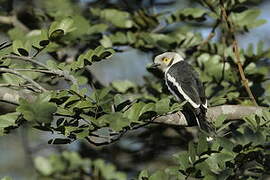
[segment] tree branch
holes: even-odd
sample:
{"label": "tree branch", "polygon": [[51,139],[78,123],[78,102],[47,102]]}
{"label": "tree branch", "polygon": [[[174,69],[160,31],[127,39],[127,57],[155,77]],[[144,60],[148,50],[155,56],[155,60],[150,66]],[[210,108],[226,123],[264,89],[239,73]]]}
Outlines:
{"label": "tree branch", "polygon": [[29,71],[42,73],[55,75],[58,76],[63,77],[67,80],[71,81],[73,84],[77,84],[77,80],[71,75],[69,75],[69,73],[65,71],[59,70],[50,70],[34,69],[15,69],[13,70],[20,71]]}
{"label": "tree branch", "polygon": [[[20,97],[23,97],[28,100],[31,101],[35,98],[35,92],[34,92],[28,88],[24,87],[24,88],[19,87],[21,86],[13,85],[6,85],[5,87],[5,84],[1,84],[0,87],[0,99],[3,100],[10,101],[14,103],[18,103]],[[15,109],[11,109],[11,111],[15,111]],[[18,89],[13,89],[16,88]]]}
{"label": "tree branch", "polygon": [[41,63],[36,60],[33,59],[29,57],[23,56],[11,55],[8,55],[4,56],[0,59],[15,59],[24,61],[29,62],[33,64],[37,65],[46,69],[48,69],[48,68],[45,64]]}
{"label": "tree branch", "polygon": [[[57,70],[51,69],[49,67],[42,63],[30,57],[22,56],[11,55],[7,55],[7,56],[2,57],[2,59],[7,59],[7,58],[11,59],[15,59],[24,61],[29,62],[33,64],[41,67],[45,69],[46,70],[34,69],[25,69],[25,71],[29,71],[45,73],[49,74],[53,74],[58,76],[63,77],[67,80],[71,81],[74,84],[78,84],[76,78],[73,77],[75,76],[70,75],[69,72],[61,70]],[[19,71],[23,71],[23,69],[19,69]]]}
{"label": "tree branch", "polygon": [[[265,107],[253,106],[233,105],[222,105],[220,106],[210,107],[207,112],[207,120],[211,122],[216,120],[218,116],[222,115],[226,115],[227,120],[234,120],[241,119],[245,116],[255,113],[260,112],[265,109],[267,109]],[[177,112],[175,113],[166,115],[154,118],[151,121],[154,123],[168,124],[169,125],[184,126],[184,127],[188,126],[187,120],[185,116],[182,112]]]}
{"label": "tree branch", "polygon": [[[216,120],[220,115],[225,115],[227,120],[234,120],[241,119],[245,116],[249,115],[250,114],[261,112],[263,110],[267,108],[263,107],[253,106],[231,105],[220,105],[222,106],[217,106],[209,108],[207,114],[207,120],[211,122]],[[185,116],[182,112],[177,112],[175,113],[156,117],[146,123],[154,123],[185,127],[189,126],[189,125]],[[108,138],[107,137],[103,137],[96,134],[92,134],[85,138],[88,142],[97,146],[107,145],[119,140],[128,130],[132,130],[140,127],[142,126],[139,126],[135,128],[127,129],[119,134],[116,138],[110,138],[109,141],[103,141],[99,142],[99,138],[104,139]],[[146,124],[141,125],[145,127]]]}
{"label": "tree branch", "polygon": [[198,46],[197,47],[198,51],[199,50],[209,42],[215,35],[215,31],[219,24],[220,24],[220,20],[218,19],[217,19],[213,27],[212,28],[212,29],[205,40]]}
{"label": "tree branch", "polygon": [[221,6],[222,18],[225,22],[230,33],[231,33],[233,41],[233,49],[236,59],[236,63],[239,71],[243,86],[245,87],[246,91],[248,94],[250,98],[253,102],[254,105],[258,106],[258,105],[252,92],[248,84],[248,79],[246,79],[245,75],[240,59],[240,55],[239,46],[234,34],[235,30],[233,21],[231,21],[228,17],[225,7],[223,3],[223,1],[221,1]]}
{"label": "tree branch", "polygon": [[239,49],[238,44],[236,40],[237,39],[234,39],[233,44],[233,49],[236,56],[238,69],[242,80],[242,84],[243,84],[248,94],[252,101],[253,101],[254,105],[258,106],[258,105],[252,92],[248,84],[248,79],[246,79],[245,75],[240,59]]}
{"label": "tree branch", "polygon": [[46,89],[41,86],[36,82],[30,78],[24,75],[23,75],[16,71],[11,69],[4,68],[0,68],[0,72],[8,73],[13,74],[25,80],[30,83],[35,87],[41,91],[42,92],[48,91]]}

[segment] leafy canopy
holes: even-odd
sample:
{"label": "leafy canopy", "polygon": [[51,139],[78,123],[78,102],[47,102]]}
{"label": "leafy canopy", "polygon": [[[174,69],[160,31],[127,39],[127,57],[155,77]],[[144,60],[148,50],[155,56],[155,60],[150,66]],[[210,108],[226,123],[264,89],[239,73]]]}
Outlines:
{"label": "leafy canopy", "polygon": [[[236,35],[240,33],[247,33],[252,29],[264,24],[265,20],[259,18],[260,10],[252,7],[249,0],[224,1],[218,0],[198,0],[196,7],[180,9],[167,13],[156,13],[146,8],[128,10],[111,4],[103,5],[93,2],[90,8],[82,8],[70,0],[43,0],[39,16],[35,10],[32,15],[37,17],[35,21],[37,28],[33,28],[29,25],[23,28],[15,23],[4,28],[3,31],[10,41],[1,43],[0,48],[0,86],[16,92],[19,98],[11,99],[8,91],[1,99],[14,105],[13,112],[0,115],[0,135],[4,135],[26,123],[37,129],[59,135],[47,141],[51,144],[61,144],[70,143],[79,139],[85,139],[96,145],[109,144],[118,140],[128,131],[148,125],[150,120],[154,117],[180,111],[182,107],[166,89],[160,78],[160,74],[151,68],[146,69],[157,77],[147,76],[143,85],[139,85],[133,82],[116,80],[105,86],[95,78],[89,70],[89,66],[100,61],[110,61],[112,56],[116,53],[121,53],[125,47],[131,47],[147,53],[157,54],[166,51],[184,52],[192,65],[199,71],[201,79],[205,84],[205,90],[211,106],[227,104],[252,105],[245,88],[241,84],[242,80],[237,70],[237,59],[233,45]],[[260,113],[243,118],[242,124],[232,129],[233,123],[226,120],[226,116],[221,116],[213,121],[219,135],[228,129],[233,136],[219,136],[214,138],[213,142],[207,142],[204,134],[199,135],[198,141],[188,143],[185,151],[178,153],[174,156],[177,165],[151,173],[144,169],[137,178],[141,180],[176,179],[182,179],[188,177],[211,179],[219,178],[223,179],[256,178],[268,173],[270,169],[269,164],[270,157],[266,147],[269,137],[269,109]],[[80,178],[83,173],[89,173],[93,176],[99,175],[106,179],[126,179],[126,174],[116,171],[115,166],[106,163],[102,160],[92,160],[80,157],[76,152],[65,152],[61,154],[48,157],[37,157],[34,162],[40,176],[55,178]],[[240,49],[239,56],[245,74],[257,102],[262,106],[269,105],[269,97],[270,87],[266,77],[269,73],[269,68],[259,64],[264,59],[270,58],[270,49],[265,47],[261,41],[256,44],[249,44],[247,49]],[[210,35],[205,39],[200,32],[196,31],[196,26],[205,24],[212,21]],[[212,36],[218,36],[217,29],[221,32],[219,40],[215,41],[211,40]],[[68,83],[67,88],[59,86],[64,80]],[[87,84],[91,84],[91,89],[85,88]]]}

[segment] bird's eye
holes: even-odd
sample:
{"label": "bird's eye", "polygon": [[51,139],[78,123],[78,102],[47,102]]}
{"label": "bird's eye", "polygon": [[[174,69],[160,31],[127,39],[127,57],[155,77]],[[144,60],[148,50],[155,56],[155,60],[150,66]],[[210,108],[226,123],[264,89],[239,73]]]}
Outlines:
{"label": "bird's eye", "polygon": [[161,60],[166,63],[170,61],[170,59],[166,57],[165,57]]}

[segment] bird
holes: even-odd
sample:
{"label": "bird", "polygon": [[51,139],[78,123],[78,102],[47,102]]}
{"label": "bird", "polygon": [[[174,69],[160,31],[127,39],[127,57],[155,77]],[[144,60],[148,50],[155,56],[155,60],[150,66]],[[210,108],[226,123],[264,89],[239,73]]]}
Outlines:
{"label": "bird", "polygon": [[175,96],[178,101],[185,101],[187,102],[184,106],[183,110],[191,117],[194,117],[189,119],[189,125],[196,125],[201,129],[207,132],[211,131],[211,126],[206,119],[207,105],[207,100],[204,89],[203,84],[200,79],[198,74],[192,66],[184,60],[183,56],[175,52],[166,52],[158,55],[154,58],[154,62],[151,67],[160,69],[164,73],[165,83],[169,91]]}

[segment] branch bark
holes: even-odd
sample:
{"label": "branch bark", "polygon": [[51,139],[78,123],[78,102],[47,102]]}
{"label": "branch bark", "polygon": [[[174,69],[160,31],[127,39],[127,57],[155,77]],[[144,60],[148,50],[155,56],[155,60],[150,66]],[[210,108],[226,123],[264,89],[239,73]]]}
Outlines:
{"label": "branch bark", "polygon": [[46,65],[30,57],[23,56],[11,55],[7,55],[5,56],[4,56],[0,59],[14,59],[29,62],[33,64],[41,67],[45,69],[46,70],[40,69],[19,69],[19,71],[29,71],[45,73],[49,74],[53,74],[58,76],[63,77],[67,80],[71,81],[72,83],[77,85],[78,83],[75,77],[69,74],[69,72],[60,70],[57,70],[51,69]]}
{"label": "branch bark", "polygon": [[0,58],[3,59],[13,59],[20,60],[24,61],[29,62],[36,65],[46,69],[48,69],[48,67],[44,64],[32,58],[24,56],[11,55],[7,55]]}
{"label": "branch bark", "polygon": [[[220,106],[210,107],[207,112],[207,120],[211,122],[215,121],[219,115],[225,115],[227,118],[227,120],[234,120],[241,119],[245,116],[255,113],[261,112],[262,110],[266,109],[265,107],[255,106],[232,105],[231,105],[222,105]],[[187,120],[185,116],[182,112],[178,112],[158,117],[157,117],[151,120],[154,123],[158,123],[172,125],[180,126],[184,126],[184,127],[188,126]]]}
{"label": "branch bark", "polygon": [[31,84],[36,88],[42,92],[48,91],[36,82],[30,78],[22,74],[21,74],[18,72],[14,70],[5,68],[0,68],[0,72],[8,73],[13,74],[25,80]]}

